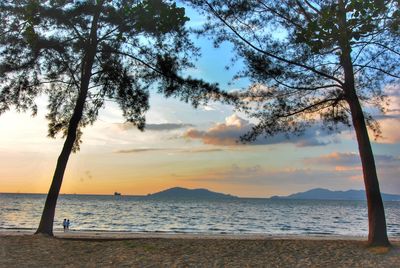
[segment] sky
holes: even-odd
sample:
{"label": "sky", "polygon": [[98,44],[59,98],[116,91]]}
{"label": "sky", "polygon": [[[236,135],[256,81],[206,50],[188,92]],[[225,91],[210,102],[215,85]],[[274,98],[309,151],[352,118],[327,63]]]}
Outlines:
{"label": "sky", "polygon": [[[141,195],[155,192],[172,187],[203,188],[244,197],[269,197],[275,195],[284,195],[319,187],[333,190],[364,189],[358,150],[353,129],[345,129],[340,133],[327,133],[318,126],[311,127],[301,136],[288,139],[283,135],[261,140],[253,145],[242,145],[235,141],[249,130],[252,124],[251,120],[231,107],[220,103],[210,103],[197,109],[174,99],[168,99],[156,94],[152,94],[145,132],[140,132],[124,121],[121,111],[112,103],[108,103],[95,124],[84,129],[83,142],[80,152],[71,155],[60,193],[73,194],[113,194],[116,190],[124,195]],[[12,110],[0,115],[0,192],[46,193],[50,185],[57,159],[63,144],[63,138],[52,139],[47,137],[46,105],[47,97],[43,96],[37,99],[40,113],[34,118],[28,113],[18,113]],[[388,114],[378,117],[384,137],[372,143],[382,192],[400,195],[400,90],[399,85],[389,85],[384,89],[390,98]],[[224,90],[234,90],[246,87],[249,81],[241,80],[228,84],[240,65],[228,71],[224,68],[230,61],[232,48],[227,44],[215,49],[208,39],[196,39],[196,44],[201,48],[202,56],[188,73],[209,82],[218,82]],[[199,24],[202,20],[195,16],[191,20],[192,25]]]}

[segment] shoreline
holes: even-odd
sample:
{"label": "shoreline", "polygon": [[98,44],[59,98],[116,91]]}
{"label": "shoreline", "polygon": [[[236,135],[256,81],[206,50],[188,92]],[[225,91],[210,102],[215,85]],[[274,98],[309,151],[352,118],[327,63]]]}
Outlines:
{"label": "shoreline", "polygon": [[[333,241],[367,241],[367,236],[356,236],[321,234],[272,234],[260,233],[244,234],[224,234],[202,233],[174,233],[152,232],[137,232],[105,231],[79,231],[71,230],[66,232],[60,231],[54,231],[54,237],[64,239],[79,240],[77,239],[104,240],[121,240],[144,239],[194,239],[217,240],[310,240]],[[17,229],[0,229],[0,237],[9,236],[28,236],[34,234],[35,230]],[[400,242],[400,236],[392,236],[388,239],[393,242]]]}

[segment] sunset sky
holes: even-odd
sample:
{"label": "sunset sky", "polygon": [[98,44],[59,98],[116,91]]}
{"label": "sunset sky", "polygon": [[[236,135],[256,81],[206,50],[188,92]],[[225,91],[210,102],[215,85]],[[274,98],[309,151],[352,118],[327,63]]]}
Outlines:
{"label": "sunset sky", "polygon": [[[151,99],[151,108],[147,115],[148,129],[142,133],[123,121],[119,108],[109,102],[95,124],[84,129],[83,142],[79,153],[71,155],[61,191],[63,193],[112,194],[115,190],[126,195],[141,195],[177,186],[192,188],[205,188],[215,191],[248,197],[268,197],[272,195],[283,195],[318,187],[336,190],[363,189],[361,166],[353,130],[345,128],[340,134],[327,133],[317,126],[310,128],[303,136],[286,139],[283,135],[259,141],[256,145],[241,145],[236,143],[237,138],[251,127],[251,121],[242,114],[234,112],[233,108],[219,103],[213,103],[194,109],[189,105],[174,99],[166,99],[154,93]],[[40,113],[35,117],[10,111],[0,116],[0,192],[15,192],[46,193],[50,184],[57,159],[64,140],[47,138],[47,122],[45,118],[47,97],[43,96],[38,99]],[[373,146],[382,192],[400,194],[400,85],[388,85],[385,89],[391,100],[388,114],[377,116],[382,127],[383,138],[373,142]],[[219,82],[224,90],[234,90],[246,87],[248,82],[241,80],[229,85],[236,68],[226,72],[225,67],[230,62],[231,48],[228,44],[216,49],[207,39],[196,39],[197,45],[201,47],[203,56],[198,60],[196,68],[187,71],[192,75],[210,82]],[[194,16],[191,22],[193,26],[201,21]]]}

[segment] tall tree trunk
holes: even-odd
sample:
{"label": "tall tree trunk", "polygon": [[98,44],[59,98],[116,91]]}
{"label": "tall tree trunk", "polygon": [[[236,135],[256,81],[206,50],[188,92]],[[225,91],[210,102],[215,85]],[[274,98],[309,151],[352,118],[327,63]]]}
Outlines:
{"label": "tall tree trunk", "polygon": [[339,34],[339,42],[341,50],[341,64],[343,68],[345,81],[343,85],[346,100],[349,105],[351,113],[352,121],[356,134],[362,166],[364,182],[366,192],[368,211],[368,221],[369,225],[368,244],[372,246],[390,246],[387,234],[386,222],[384,208],[379,185],[374,158],[361,105],[356,92],[352,59],[351,54],[350,38],[348,34],[350,30],[347,25],[346,11],[345,4],[343,0],[338,1],[339,12],[338,16]]}
{"label": "tall tree trunk", "polygon": [[353,67],[351,56],[350,38],[348,34],[350,30],[347,25],[347,21],[345,4],[343,0],[338,1],[339,12],[338,16],[339,34],[339,42],[341,50],[341,64],[343,68],[345,81],[343,85],[346,100],[349,105],[351,113],[352,121],[356,134],[362,166],[364,182],[366,192],[368,211],[368,221],[369,225],[368,244],[372,246],[390,246],[387,234],[386,222],[384,208],[379,185],[374,158],[361,105],[356,92]]}
{"label": "tall tree trunk", "polygon": [[369,225],[368,244],[372,246],[389,246],[390,244],[388,239],[387,232],[384,208],[379,185],[376,169],[374,158],[368,134],[362,109],[357,97],[354,93],[352,97],[348,98],[348,102],[350,107],[353,125],[355,130],[361,159],[365,187],[366,191],[368,210],[368,221]]}
{"label": "tall tree trunk", "polygon": [[65,141],[61,152],[59,156],[51,185],[48,193],[38,229],[35,234],[45,234],[53,237],[53,225],[56,206],[66,167],[77,136],[77,130],[82,117],[89,86],[94,59],[97,47],[97,37],[98,21],[102,4],[99,0],[97,8],[93,16],[90,35],[86,45],[84,59],[82,65],[80,90],[73,113],[69,122],[66,140]]}

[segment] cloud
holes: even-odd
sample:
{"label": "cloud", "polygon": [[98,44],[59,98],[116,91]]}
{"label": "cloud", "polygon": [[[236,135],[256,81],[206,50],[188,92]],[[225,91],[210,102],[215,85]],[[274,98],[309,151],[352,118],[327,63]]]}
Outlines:
{"label": "cloud", "polygon": [[218,168],[209,169],[195,177],[184,180],[195,181],[208,182],[231,183],[252,183],[252,181],[257,180],[258,182],[258,178],[263,177],[266,171],[259,165],[247,166],[241,166],[237,164],[232,164],[231,166]]}
{"label": "cloud", "polygon": [[[152,131],[170,131],[185,128],[192,127],[195,125],[184,123],[162,123],[158,124],[146,124],[145,129],[145,130]],[[136,129],[136,125],[135,127],[132,123],[126,122],[125,123],[119,124],[117,124],[118,126],[121,130],[127,130]]]}
{"label": "cloud", "polygon": [[400,84],[390,84],[386,86],[384,90],[385,94],[389,96],[390,97],[391,97],[395,96],[400,97]]}
{"label": "cloud", "polygon": [[332,142],[324,142],[315,138],[310,137],[307,139],[299,140],[295,142],[296,146],[299,147],[307,147],[318,146],[322,146],[330,144]]}
{"label": "cloud", "polygon": [[[358,153],[352,152],[340,153],[342,152],[334,152],[329,154],[318,156],[320,157],[305,158],[304,161],[306,164],[319,165],[335,166],[336,170],[340,171],[349,170],[361,170],[360,165],[361,165],[361,161]],[[382,166],[388,166],[395,165],[399,164],[400,160],[399,158],[391,155],[384,155],[378,154],[374,156],[377,165]]]}
{"label": "cloud", "polygon": [[167,148],[133,148],[135,149],[130,149],[114,151],[116,152],[114,153],[123,154],[142,153],[145,152],[162,151],[171,150]]}
{"label": "cloud", "polygon": [[386,107],[386,114],[380,115],[375,116],[379,123],[381,128],[382,133],[382,137],[375,141],[377,143],[394,144],[400,142],[400,133],[398,129],[400,125],[400,84],[390,84],[384,89],[385,93],[388,97],[389,101]]}
{"label": "cloud", "polygon": [[[188,139],[196,139],[201,141],[205,144],[227,146],[238,145],[241,136],[249,132],[254,125],[247,120],[244,119],[235,114],[225,118],[225,123],[217,123],[206,131],[193,128],[189,129],[184,133],[184,137]],[[250,145],[262,145],[282,143],[293,143],[299,147],[317,146],[326,145],[333,142],[332,140],[321,140],[330,134],[322,130],[317,126],[314,127],[310,127],[301,135],[292,135],[285,133],[280,134],[270,137],[259,137]]]}
{"label": "cloud", "polygon": [[168,131],[173,130],[190,127],[191,127],[195,126],[191,124],[179,123],[165,123],[163,124],[146,124],[145,130],[158,131]]}
{"label": "cloud", "polygon": [[[302,162],[306,165],[315,166],[321,168],[330,168],[330,172],[338,174],[342,177],[354,181],[363,181],[361,161],[358,153],[352,152],[342,153],[338,152],[334,152],[329,154],[311,158],[305,158]],[[377,154],[374,156],[376,164],[378,176],[381,186],[381,191],[389,193],[400,193],[400,182],[398,179],[398,174],[400,174],[400,158],[397,156]]]}
{"label": "cloud", "polygon": [[114,153],[121,154],[130,154],[139,153],[152,152],[163,151],[168,150],[165,148],[137,148],[139,149],[135,149],[119,150],[114,152]]}
{"label": "cloud", "polygon": [[182,181],[189,181],[197,183],[225,185],[236,185],[245,187],[252,186],[260,188],[273,189],[278,189],[285,192],[297,192],[303,190],[308,190],[317,187],[323,187],[331,189],[359,189],[363,187],[363,183],[353,178],[360,174],[358,170],[353,170],[340,172],[336,172],[331,169],[321,169],[320,167],[312,168],[307,167],[299,168],[279,168],[279,169],[263,167],[259,165],[244,165],[234,164],[230,166],[205,170],[194,176],[181,178]]}
{"label": "cloud", "polygon": [[179,151],[179,152],[184,153],[204,153],[217,152],[221,152],[226,150],[219,148],[195,148],[193,149],[184,149]]}
{"label": "cloud", "polygon": [[211,105],[206,105],[199,107],[204,111],[216,111],[217,109]]}
{"label": "cloud", "polygon": [[349,171],[358,170],[356,171],[362,170],[362,167],[360,166],[342,166],[338,165],[340,166],[335,166],[335,170],[341,172],[345,171]]}
{"label": "cloud", "polygon": [[[183,182],[193,182],[199,185],[218,185],[222,188],[235,185],[240,188],[253,187],[257,187],[257,189],[266,189],[267,192],[281,192],[292,193],[319,187],[338,190],[357,189],[364,189],[363,177],[361,167],[355,163],[354,159],[356,154],[349,153],[349,154],[340,154],[338,158],[351,159],[353,164],[349,166],[341,166],[334,164],[330,166],[313,164],[308,166],[304,165],[301,167],[290,167],[274,168],[257,165],[233,164],[229,166],[209,168],[198,172],[194,175],[190,175],[182,176],[178,179]],[[378,168],[378,175],[382,192],[400,194],[400,183],[398,176],[400,169],[397,158],[384,156],[377,158],[381,161],[386,158],[390,159],[393,164],[384,168]],[[337,155],[326,159],[338,159]]]}
{"label": "cloud", "polygon": [[250,131],[251,127],[249,123],[245,120],[234,114],[231,116],[226,118],[224,123],[219,123],[215,125],[206,131],[203,131],[192,128],[186,131],[184,135],[185,138],[194,139],[200,139],[205,144],[218,145],[222,145],[226,146],[233,145],[237,144],[239,137],[249,131]]}
{"label": "cloud", "polygon": [[338,152],[334,152],[329,154],[318,156],[320,157],[305,158],[304,161],[306,164],[321,165],[329,165],[348,166],[359,165],[360,163],[360,159],[358,153],[351,152],[343,153]]}
{"label": "cloud", "polygon": [[[400,125],[400,118],[393,118],[395,116],[391,115],[392,118],[389,118],[379,119],[378,121],[380,125],[382,133],[382,137],[375,141],[376,143],[395,144],[400,142],[400,133],[399,129]],[[400,102],[400,97],[399,100]]]}
{"label": "cloud", "polygon": [[176,153],[206,153],[219,152],[226,151],[225,149],[217,148],[134,148],[132,149],[127,149],[115,151],[114,153],[123,154],[131,154],[138,153],[153,152],[166,151]]}

